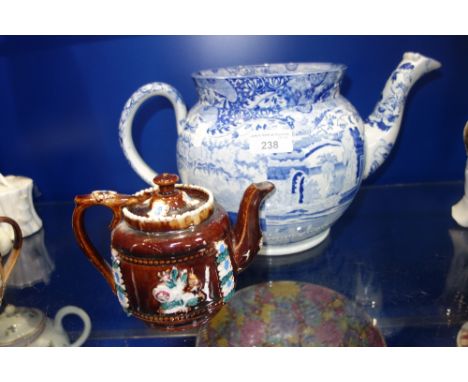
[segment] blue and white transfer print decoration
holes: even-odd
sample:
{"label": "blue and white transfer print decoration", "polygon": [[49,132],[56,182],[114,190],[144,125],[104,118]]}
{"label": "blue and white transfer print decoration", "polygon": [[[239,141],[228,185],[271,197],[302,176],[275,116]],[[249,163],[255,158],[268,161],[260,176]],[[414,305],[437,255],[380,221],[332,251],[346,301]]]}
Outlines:
{"label": "blue and white transfer print decoration", "polygon": [[328,235],[330,227],[343,213],[354,198],[362,180],[378,168],[389,154],[397,137],[407,95],[412,85],[424,74],[439,67],[441,63],[416,53],[405,53],[403,59],[386,83],[381,99],[365,122],[349,102],[340,93],[340,83],[345,71],[345,66],[325,63],[275,64],[243,66],[201,71],[193,75],[199,97],[198,101],[188,113],[179,93],[169,85],[160,83],[148,84],[139,89],[126,104],[120,122],[120,137],[123,150],[136,172],[150,184],[156,173],[146,165],[135,149],[131,135],[131,124],[137,108],[149,97],[159,95],[167,97],[174,105],[178,128],[177,157],[179,173],[183,182],[201,185],[213,191],[216,198],[230,214],[236,214],[243,191],[250,183],[268,180],[276,185],[276,193],[266,201],[261,213],[265,243],[263,253],[276,255],[300,252],[320,243]]}
{"label": "blue and white transfer print decoration", "polygon": [[228,247],[224,241],[215,242],[216,255],[217,271],[220,282],[220,287],[224,302],[230,300],[234,293],[235,283],[233,273],[233,269],[229,253]]}
{"label": "blue and white transfer print decoration", "polygon": [[129,303],[126,290],[121,271],[120,266],[119,254],[115,249],[111,248],[112,262],[112,271],[116,293],[119,301],[122,307],[127,314],[130,315],[129,309]]}

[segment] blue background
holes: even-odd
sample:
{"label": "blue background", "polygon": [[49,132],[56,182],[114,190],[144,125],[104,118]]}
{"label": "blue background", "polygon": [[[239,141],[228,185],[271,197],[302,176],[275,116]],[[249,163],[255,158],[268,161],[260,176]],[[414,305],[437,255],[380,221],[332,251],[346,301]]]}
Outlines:
{"label": "blue background", "polygon": [[[123,192],[133,192],[145,186],[126,161],[118,142],[118,123],[122,107],[130,95],[143,84],[155,81],[167,82],[179,89],[189,108],[196,102],[196,94],[190,74],[198,70],[228,65],[292,61],[321,61],[345,63],[348,67],[341,91],[364,117],[371,112],[388,77],[406,51],[417,51],[441,61],[444,67],[423,78],[410,92],[399,138],[389,159],[365,184],[384,184],[453,181],[463,179],[466,156],[462,140],[462,129],[468,117],[468,37],[368,36],[286,36],[196,36],[190,37],[157,36],[153,37],[0,37],[0,171],[4,174],[26,175],[34,179],[41,192],[41,201],[70,200],[78,193],[86,193],[96,189],[113,189]],[[158,171],[177,172],[175,150],[176,134],[174,114],[166,99],[154,99],[147,102],[138,114],[134,126],[134,139],[144,159]]]}

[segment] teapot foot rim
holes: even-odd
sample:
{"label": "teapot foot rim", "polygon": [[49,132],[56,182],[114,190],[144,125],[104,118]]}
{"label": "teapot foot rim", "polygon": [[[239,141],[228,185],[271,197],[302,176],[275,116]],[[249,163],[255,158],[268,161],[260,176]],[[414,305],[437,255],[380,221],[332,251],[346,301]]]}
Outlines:
{"label": "teapot foot rim", "polygon": [[327,229],[316,235],[310,238],[297,242],[288,244],[280,245],[269,245],[265,244],[259,252],[259,255],[268,256],[274,256],[291,255],[306,251],[307,250],[319,245],[329,236],[330,232],[330,228]]}

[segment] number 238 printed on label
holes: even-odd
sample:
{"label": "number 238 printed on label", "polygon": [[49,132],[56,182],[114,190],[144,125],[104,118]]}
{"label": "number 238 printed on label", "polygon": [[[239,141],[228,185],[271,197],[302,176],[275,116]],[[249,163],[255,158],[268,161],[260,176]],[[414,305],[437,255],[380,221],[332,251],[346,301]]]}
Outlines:
{"label": "number 238 printed on label", "polygon": [[293,137],[291,131],[278,131],[274,132],[260,132],[252,134],[249,139],[250,150],[256,153],[285,153],[293,151]]}

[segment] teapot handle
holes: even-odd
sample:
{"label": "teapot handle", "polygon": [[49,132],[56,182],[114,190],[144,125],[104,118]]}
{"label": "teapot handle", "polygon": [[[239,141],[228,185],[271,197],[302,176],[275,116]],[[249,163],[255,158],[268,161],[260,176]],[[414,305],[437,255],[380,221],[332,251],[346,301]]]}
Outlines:
{"label": "teapot handle", "polygon": [[72,219],[72,225],[76,239],[81,248],[85,254],[102,275],[110,286],[113,292],[116,293],[116,290],[113,275],[112,268],[109,264],[96,249],[90,240],[85,229],[84,218],[85,211],[91,206],[100,205],[110,208],[113,213],[113,218],[109,228],[113,229],[121,219],[122,215],[121,209],[124,205],[139,201],[139,198],[134,196],[119,194],[113,191],[95,191],[90,194],[75,196],[75,207]]}
{"label": "teapot handle", "polygon": [[119,127],[120,144],[130,164],[140,177],[149,184],[153,185],[152,179],[158,174],[146,164],[137,151],[134,144],[132,136],[132,125],[135,114],[141,105],[148,99],[155,96],[162,96],[166,98],[171,102],[175,112],[176,122],[178,134],[180,135],[183,123],[187,113],[187,109],[182,99],[180,94],[175,88],[168,84],[159,82],[155,82],[140,87],[127,101],[121,115]]}
{"label": "teapot handle", "polygon": [[83,323],[83,329],[80,335],[77,340],[68,346],[74,347],[78,347],[82,345],[86,341],[90,334],[91,330],[91,321],[89,316],[84,310],[80,308],[75,306],[70,305],[61,308],[57,313],[54,320],[54,326],[57,331],[64,331],[62,322],[65,316],[72,314],[79,316]]}
{"label": "teapot handle", "polygon": [[20,254],[21,249],[23,240],[22,233],[20,226],[16,222],[16,221],[8,217],[0,216],[0,223],[6,223],[12,226],[14,234],[13,248],[4,266],[0,268],[0,272],[3,267],[3,272],[2,279],[4,285],[9,278],[14,267]]}

